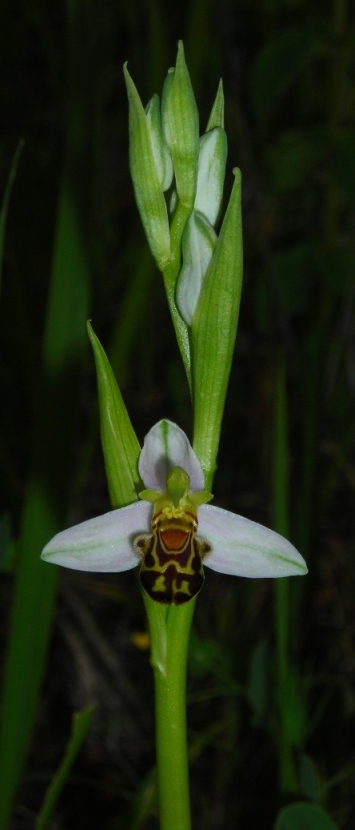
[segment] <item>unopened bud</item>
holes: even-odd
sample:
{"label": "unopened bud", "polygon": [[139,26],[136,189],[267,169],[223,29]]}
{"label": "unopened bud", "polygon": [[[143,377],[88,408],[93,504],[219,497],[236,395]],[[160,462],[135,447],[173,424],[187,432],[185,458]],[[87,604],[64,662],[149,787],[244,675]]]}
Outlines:
{"label": "unopened bud", "polygon": [[161,177],[153,148],[152,131],[151,124],[155,119],[146,114],[136,88],[125,65],[124,71],[129,103],[129,135],[130,165],[136,200],[150,248],[159,268],[163,268],[170,257],[170,237],[169,224],[166,204],[160,179]]}
{"label": "unopened bud", "polygon": [[147,121],[150,133],[153,153],[159,180],[162,190],[165,191],[170,187],[173,177],[173,169],[171,156],[163,134],[161,119],[160,104],[159,98],[156,93],[149,102],[146,108]]}
{"label": "unopened bud", "polygon": [[213,227],[216,223],[222,202],[226,163],[227,153],[227,141],[226,134],[222,128],[215,128],[201,137],[198,165],[197,187],[194,208],[205,216]]}
{"label": "unopened bud", "polygon": [[182,252],[183,264],[178,279],[176,293],[176,302],[180,313],[187,324],[191,325],[198,302],[204,278],[217,243],[217,237],[212,227],[203,215],[193,211],[185,226],[182,242]]}
{"label": "unopened bud", "polygon": [[164,89],[162,103],[162,114],[164,135],[172,157],[178,196],[181,203],[186,207],[192,209],[195,197],[197,174],[197,165],[199,149],[199,126],[198,111],[185,59],[183,46],[181,40],[178,45],[178,52],[175,70],[169,70]]}

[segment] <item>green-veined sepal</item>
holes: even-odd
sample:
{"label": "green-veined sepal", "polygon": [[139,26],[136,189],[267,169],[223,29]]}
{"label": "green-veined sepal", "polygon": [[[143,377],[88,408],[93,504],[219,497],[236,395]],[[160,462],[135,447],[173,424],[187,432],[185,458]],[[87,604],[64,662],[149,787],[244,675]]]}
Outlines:
{"label": "green-veined sepal", "polygon": [[122,572],[135,567],[140,563],[134,548],[134,539],[139,532],[143,532],[149,530],[152,510],[150,505],[144,501],[139,501],[128,506],[88,520],[56,535],[45,547],[42,553],[42,560],[68,568],[91,572]]}
{"label": "green-veined sepal", "polygon": [[307,566],[302,556],[289,541],[274,531],[248,519],[215,506],[205,505],[199,509],[199,533],[206,538],[211,546],[213,552],[204,559],[204,565],[218,572],[231,575],[252,578],[274,578],[307,574]]}

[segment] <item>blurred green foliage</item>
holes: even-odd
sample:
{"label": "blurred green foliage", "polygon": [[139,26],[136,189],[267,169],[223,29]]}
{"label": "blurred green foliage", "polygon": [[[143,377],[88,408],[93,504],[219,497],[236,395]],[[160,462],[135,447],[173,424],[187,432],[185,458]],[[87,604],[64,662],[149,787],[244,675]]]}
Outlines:
{"label": "blurred green foliage", "polygon": [[[108,354],[140,442],[159,417],[170,417],[191,434],[189,398],[159,275],[149,256],[134,201],[128,166],[127,108],[121,65],[127,58],[145,102],[161,86],[181,36],[204,126],[219,77],[223,75],[229,148],[227,179],[236,163],[243,172],[245,275],[236,348],[214,488],[216,503],[268,525],[281,519],[310,566],[308,579],[292,583],[278,599],[272,584],[209,575],[197,605],[188,688],[193,822],[202,830],[301,827],[296,805],[278,815],[289,803],[307,799],[326,826],[352,830],[354,813],[355,662],[351,632],[354,626],[354,300],[355,125],[354,116],[355,11],[349,0],[234,0],[181,2],[59,2],[4,0],[0,12],[1,79],[0,204],[3,200],[18,141],[25,140],[7,208],[0,307],[1,379],[1,546],[12,553],[13,570],[1,574],[2,726],[0,814],[3,828],[31,827],[68,742],[72,712],[96,704],[92,728],[56,808],[59,827],[156,828],[152,681],[148,664],[144,613],[132,574],[102,577],[63,573],[55,605],[55,572],[38,562],[41,547],[56,530],[109,509],[99,438],[94,364],[86,336],[87,316]],[[292,775],[287,786],[282,774],[285,750]],[[283,416],[274,404],[278,395],[284,398]]]}

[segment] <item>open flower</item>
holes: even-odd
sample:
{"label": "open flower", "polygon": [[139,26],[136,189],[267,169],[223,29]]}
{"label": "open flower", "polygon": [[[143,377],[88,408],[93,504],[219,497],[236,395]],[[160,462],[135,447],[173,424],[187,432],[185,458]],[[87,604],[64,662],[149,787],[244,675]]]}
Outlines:
{"label": "open flower", "polygon": [[145,591],[157,602],[181,604],[195,596],[202,586],[204,578],[203,570],[204,566],[223,573],[247,577],[280,577],[305,574],[307,569],[304,559],[288,541],[275,532],[247,519],[220,508],[206,504],[213,496],[204,490],[204,475],[201,465],[184,432],[176,424],[163,419],[151,429],[145,439],[139,462],[140,476],[147,488],[140,495],[141,501],[90,520],[57,534],[45,547],[41,555],[44,560],[83,571],[120,572],[140,565],[140,581]]}

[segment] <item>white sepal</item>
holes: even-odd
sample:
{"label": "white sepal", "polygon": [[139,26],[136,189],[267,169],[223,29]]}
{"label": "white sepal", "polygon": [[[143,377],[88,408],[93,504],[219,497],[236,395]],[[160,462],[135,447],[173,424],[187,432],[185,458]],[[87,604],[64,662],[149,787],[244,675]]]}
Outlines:
{"label": "white sepal", "polygon": [[223,509],[208,505],[202,505],[199,510],[198,516],[199,524],[199,532],[209,543],[212,547],[212,552],[204,559],[204,565],[222,573],[250,578],[271,577],[281,577],[307,574],[307,567],[303,558],[291,543],[275,532],[257,523]]}
{"label": "white sepal", "polygon": [[146,487],[156,491],[164,491],[166,487],[166,481],[169,471],[177,466],[183,468],[190,478],[190,491],[194,492],[204,490],[204,475],[199,461],[185,433],[174,423],[166,419],[157,423],[148,433],[145,438],[139,461],[139,473]]}
{"label": "white sepal", "polygon": [[89,520],[59,533],[44,547],[41,557],[46,561],[66,567],[83,571],[114,572],[119,572],[131,569],[138,565],[140,561],[133,547],[133,541],[139,532],[147,532],[150,528],[152,508],[147,502],[138,501],[128,506]]}
{"label": "white sepal", "polygon": [[220,128],[215,128],[201,137],[198,163],[197,186],[194,207],[194,209],[203,214],[213,227],[216,223],[222,202],[225,173],[227,154],[227,140],[225,131]]}
{"label": "white sepal", "polygon": [[187,324],[191,325],[201,291],[203,280],[217,243],[217,237],[211,225],[202,214],[193,211],[186,224],[182,239],[182,252],[183,264],[178,279],[176,291],[176,304],[181,315]]}

